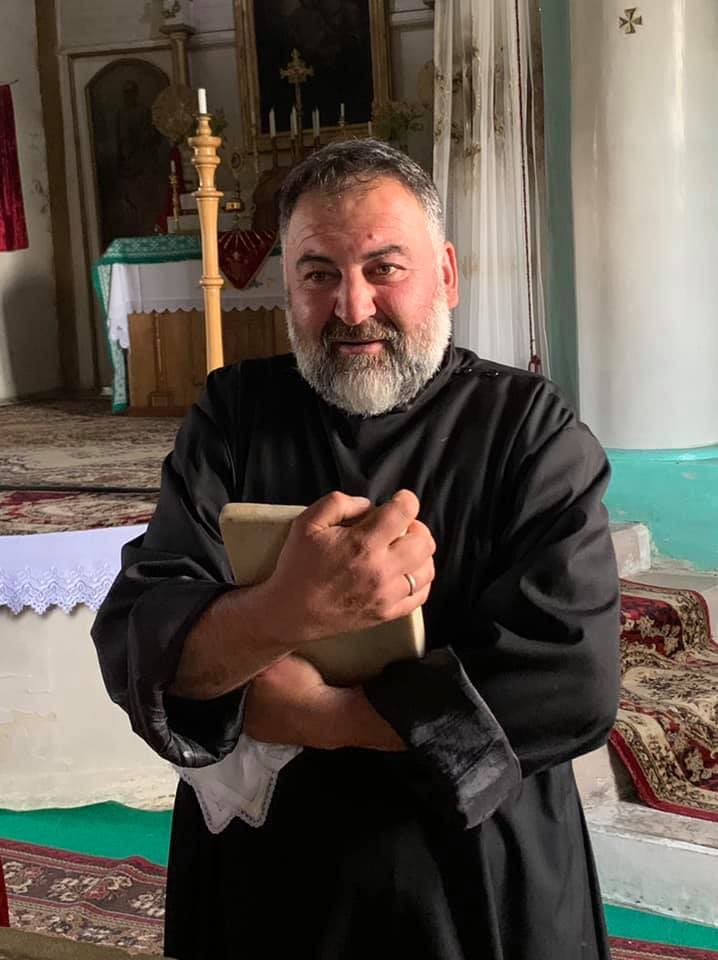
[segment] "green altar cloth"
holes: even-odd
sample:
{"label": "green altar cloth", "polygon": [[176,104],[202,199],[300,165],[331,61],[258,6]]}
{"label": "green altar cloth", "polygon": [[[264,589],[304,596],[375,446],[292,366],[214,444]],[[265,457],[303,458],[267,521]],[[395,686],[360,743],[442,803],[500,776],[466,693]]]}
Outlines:
{"label": "green altar cloth", "polygon": [[92,263],[92,284],[102,309],[106,342],[113,369],[112,402],[112,412],[121,412],[128,407],[128,394],[125,352],[119,343],[110,338],[108,332],[108,311],[110,296],[112,265],[117,263],[130,264],[158,263],[202,259],[201,242],[198,234],[161,234],[144,237],[114,239],[101,257]]}

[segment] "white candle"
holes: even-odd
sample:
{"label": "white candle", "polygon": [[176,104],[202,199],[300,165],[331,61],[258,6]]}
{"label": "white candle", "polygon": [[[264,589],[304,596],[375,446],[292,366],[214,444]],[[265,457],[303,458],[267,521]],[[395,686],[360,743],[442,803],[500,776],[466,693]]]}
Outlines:
{"label": "white candle", "polygon": [[320,136],[320,118],[319,109],[315,108],[312,114],[313,128],[313,132],[314,138],[318,140]]}
{"label": "white candle", "polygon": [[296,138],[298,133],[297,122],[297,117],[296,108],[293,106],[290,115],[290,130],[292,138]]}
{"label": "white candle", "polygon": [[207,114],[207,107],[206,88],[198,88],[198,94],[199,114]]}
{"label": "white candle", "polygon": [[170,165],[171,169],[171,173],[173,176],[176,172],[176,164],[174,159],[172,159]]}
{"label": "white candle", "polygon": [[373,137],[373,127],[372,122],[370,119],[368,122],[368,135],[370,138]]}
{"label": "white candle", "polygon": [[339,120],[342,125],[345,121],[345,106],[344,102],[340,102],[340,115]]}
{"label": "white candle", "polygon": [[269,132],[271,138],[276,138],[276,128],[275,111],[272,107],[269,112]]}

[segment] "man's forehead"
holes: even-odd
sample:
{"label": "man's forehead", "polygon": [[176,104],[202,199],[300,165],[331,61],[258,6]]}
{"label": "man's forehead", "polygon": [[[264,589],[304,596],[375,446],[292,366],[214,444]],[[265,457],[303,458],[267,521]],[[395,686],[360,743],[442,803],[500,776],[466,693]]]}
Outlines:
{"label": "man's forehead", "polygon": [[316,189],[302,195],[298,200],[288,224],[288,239],[294,244],[302,245],[316,238],[339,236],[350,230],[356,238],[370,242],[388,239],[388,234],[415,232],[422,222],[426,225],[425,213],[416,197],[398,181],[388,178],[378,178],[369,183],[349,184],[346,188],[324,191]]}

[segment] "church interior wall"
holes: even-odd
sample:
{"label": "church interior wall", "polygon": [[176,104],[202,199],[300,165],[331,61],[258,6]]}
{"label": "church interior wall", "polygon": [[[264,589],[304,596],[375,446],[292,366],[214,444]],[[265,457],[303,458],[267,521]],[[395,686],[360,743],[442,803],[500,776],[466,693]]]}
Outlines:
{"label": "church interior wall", "polygon": [[578,373],[578,355],[573,225],[573,201],[571,185],[571,64],[569,0],[545,0],[541,4],[541,22],[543,53],[547,213],[546,320],[552,378],[560,385],[574,405],[578,405],[579,392]]}
{"label": "church interior wall", "polygon": [[26,249],[0,253],[0,401],[54,389],[60,385],[60,372],[51,226],[48,191],[48,174],[38,64],[38,55],[34,5],[26,0],[4,0],[3,9],[7,29],[0,34],[0,83],[10,83],[14,108],[19,163],[29,244]]}
{"label": "church interior wall", "polygon": [[[101,252],[96,234],[90,148],[86,119],[85,86],[94,73],[114,58],[133,56],[151,61],[169,72],[171,63],[167,41],[159,32],[163,22],[160,3],[143,0],[97,0],[89,6],[84,0],[55,0],[63,107],[65,115],[65,148],[68,172],[68,200],[74,268],[75,324],[78,358],[78,387],[91,388],[98,383],[107,386],[112,380],[100,315],[89,282],[90,263]],[[194,21],[198,31],[191,41],[189,59],[191,85],[206,87],[211,108],[223,110],[228,124],[225,134],[229,143],[241,141],[241,125],[237,81],[232,0],[193,0]],[[390,24],[393,95],[399,99],[416,100],[418,70],[432,57],[433,35],[433,14],[421,0],[390,0]],[[422,130],[411,133],[409,146],[412,154],[430,170],[432,148],[431,119],[428,114]],[[227,191],[232,183],[226,166],[218,173],[218,185]]]}

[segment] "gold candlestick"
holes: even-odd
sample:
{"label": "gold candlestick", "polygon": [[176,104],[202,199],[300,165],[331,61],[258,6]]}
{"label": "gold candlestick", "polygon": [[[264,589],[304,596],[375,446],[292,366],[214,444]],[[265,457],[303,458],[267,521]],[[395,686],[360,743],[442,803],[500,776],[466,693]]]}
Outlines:
{"label": "gold candlestick", "polygon": [[169,180],[171,188],[172,210],[172,219],[174,223],[175,233],[180,233],[181,231],[179,216],[181,211],[178,190],[178,178],[175,171],[173,162]]}
{"label": "gold candlestick", "polygon": [[187,140],[193,151],[192,162],[198,174],[199,188],[194,193],[197,203],[200,224],[202,248],[202,276],[200,282],[204,293],[206,354],[207,373],[224,365],[221,311],[221,289],[224,282],[219,269],[218,244],[218,224],[219,202],[224,194],[215,187],[215,171],[220,162],[217,151],[222,139],[211,135],[210,114],[200,114],[198,118],[197,134]]}
{"label": "gold candlestick", "polygon": [[259,179],[260,165],[257,140],[257,128],[256,121],[253,115],[251,124],[252,132],[253,156],[255,175],[255,179]]}

